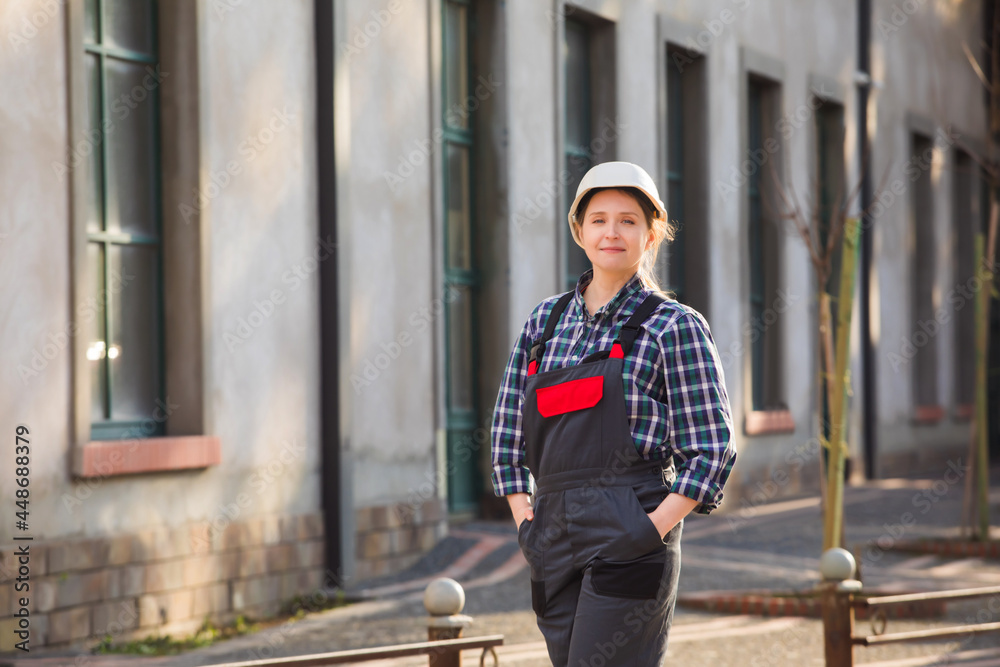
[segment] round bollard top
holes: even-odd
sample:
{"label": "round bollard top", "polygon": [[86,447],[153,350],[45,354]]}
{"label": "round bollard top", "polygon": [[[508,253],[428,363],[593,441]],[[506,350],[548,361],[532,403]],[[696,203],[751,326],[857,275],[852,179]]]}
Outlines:
{"label": "round bollard top", "polygon": [[435,616],[448,616],[460,613],[464,607],[465,601],[465,595],[464,590],[458,582],[449,578],[438,578],[431,582],[424,591],[424,605],[430,615]]}
{"label": "round bollard top", "polygon": [[820,562],[819,570],[822,576],[825,580],[836,581],[845,581],[853,578],[856,571],[856,562],[854,556],[848,551],[842,548],[837,547],[826,550],[822,555]]}

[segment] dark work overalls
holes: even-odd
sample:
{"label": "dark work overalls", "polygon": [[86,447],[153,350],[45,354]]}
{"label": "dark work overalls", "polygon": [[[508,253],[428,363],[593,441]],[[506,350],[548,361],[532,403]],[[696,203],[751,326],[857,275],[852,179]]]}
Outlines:
{"label": "dark work overalls", "polygon": [[625,324],[611,350],[591,355],[578,365],[536,373],[545,346],[573,293],[562,296],[549,316],[541,339],[532,347],[522,413],[526,464],[536,480],[533,521],[523,520],[518,530],[518,541],[530,565],[532,603],[554,667],[660,666],[666,651],[667,634],[672,617],[679,573],[681,523],[662,540],[648,515],[667,496],[673,470],[665,471],[661,462],[645,462],[638,454],[628,423],[623,384],[623,359],[629,354],[643,322],[663,298],[648,296]]}

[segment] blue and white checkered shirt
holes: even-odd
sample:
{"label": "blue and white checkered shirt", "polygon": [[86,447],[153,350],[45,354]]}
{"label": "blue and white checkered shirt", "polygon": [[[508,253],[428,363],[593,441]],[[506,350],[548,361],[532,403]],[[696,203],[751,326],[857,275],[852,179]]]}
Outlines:
{"label": "blue and white checkered shirt", "polygon": [[[722,369],[707,323],[698,312],[671,299],[659,305],[643,324],[634,346],[624,361],[624,387],[628,421],[638,452],[646,460],[673,460],[678,472],[671,491],[699,501],[695,511],[706,515],[718,506],[736,455],[732,443],[733,425]],[[529,472],[524,465],[524,439],[521,414],[530,347],[540,336],[558,295],[544,300],[534,309],[517,340],[504,373],[493,418],[492,439],[493,484],[498,497],[529,490]],[[576,364],[591,353],[610,350],[623,324],[651,291],[636,275],[592,317],[588,312],[582,294],[593,278],[590,269],[579,279],[574,298],[570,301],[543,353],[539,373]]]}

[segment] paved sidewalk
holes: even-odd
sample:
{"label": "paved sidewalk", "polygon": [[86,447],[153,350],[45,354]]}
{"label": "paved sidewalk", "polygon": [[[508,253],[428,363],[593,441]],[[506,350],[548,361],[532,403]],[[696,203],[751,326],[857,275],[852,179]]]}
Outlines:
{"label": "paved sidewalk", "polygon": [[[512,522],[475,522],[452,527],[449,537],[413,569],[401,575],[373,582],[355,593],[366,595],[365,601],[190,653],[174,657],[91,656],[84,650],[32,654],[31,660],[0,654],[0,665],[99,667],[133,665],[140,667],[184,667],[420,641],[426,638],[422,593],[427,583],[436,576],[450,576],[462,582],[467,596],[465,612],[476,620],[466,635],[504,634],[506,643],[498,652],[503,666],[538,667],[550,664],[530,606],[527,566],[517,546]],[[895,540],[958,534],[962,485],[949,485],[941,479],[885,481],[847,489],[845,508],[847,542],[860,557],[865,586],[883,591],[919,591],[1000,585],[1000,560],[900,553],[888,549]],[[819,579],[817,569],[822,540],[822,520],[818,498],[805,497],[708,517],[694,517],[685,522],[681,598],[758,590],[786,591],[810,589]],[[822,626],[818,619],[720,614],[680,608],[676,611],[667,664],[736,667],[822,665]],[[957,640],[856,649],[856,663],[881,667],[916,667],[928,665],[1000,666],[1000,634],[977,633]],[[929,621],[889,621],[888,632],[1000,620],[1000,599],[985,599],[951,606],[945,619]],[[425,657],[365,663],[374,667],[402,667],[428,664]],[[1000,520],[1000,487],[990,497],[995,524]],[[466,651],[462,665],[479,665],[479,652]],[[870,634],[869,623],[859,620],[856,634]],[[601,662],[596,654],[593,665],[614,664]]]}

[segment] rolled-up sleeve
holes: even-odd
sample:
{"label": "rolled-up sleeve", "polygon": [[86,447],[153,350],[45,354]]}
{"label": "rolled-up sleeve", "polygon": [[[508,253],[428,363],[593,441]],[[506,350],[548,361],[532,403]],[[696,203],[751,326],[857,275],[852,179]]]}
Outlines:
{"label": "rolled-up sleeve", "polygon": [[538,307],[524,326],[514,346],[505,370],[499,391],[492,421],[492,478],[495,494],[500,496],[529,491],[529,471],[524,465],[524,437],[522,427],[522,404],[531,342],[534,338],[532,326],[538,311]]}
{"label": "rolled-up sleeve", "polygon": [[723,495],[723,489],[737,455],[733,446],[733,429],[730,405],[716,348],[707,324],[700,316],[691,311],[680,315],[661,337],[661,352],[664,362],[665,388],[670,417],[670,447],[678,471],[671,491],[697,501],[696,513],[707,514],[719,506]]}

